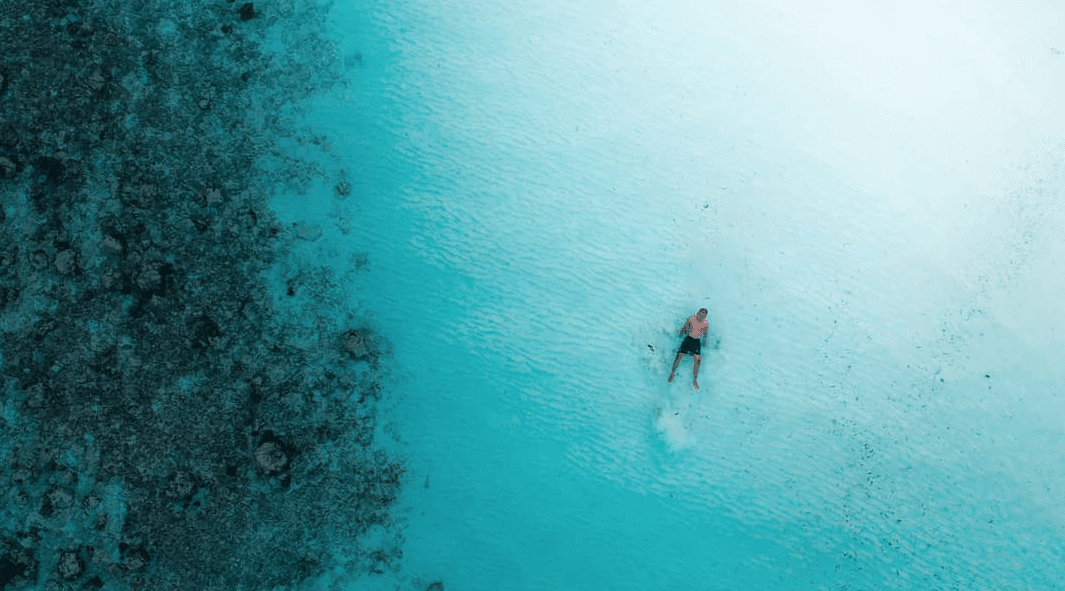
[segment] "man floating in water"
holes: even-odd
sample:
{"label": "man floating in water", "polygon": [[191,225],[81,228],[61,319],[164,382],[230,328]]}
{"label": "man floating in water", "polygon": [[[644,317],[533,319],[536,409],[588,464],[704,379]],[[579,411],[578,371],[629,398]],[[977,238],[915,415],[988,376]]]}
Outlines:
{"label": "man floating in water", "polygon": [[698,390],[697,378],[701,359],[701,339],[707,335],[708,325],[706,319],[708,312],[706,308],[702,308],[694,315],[689,317],[678,334],[688,332],[679,349],[668,380],[672,382],[676,370],[685,354],[692,354],[694,358],[693,385]]}

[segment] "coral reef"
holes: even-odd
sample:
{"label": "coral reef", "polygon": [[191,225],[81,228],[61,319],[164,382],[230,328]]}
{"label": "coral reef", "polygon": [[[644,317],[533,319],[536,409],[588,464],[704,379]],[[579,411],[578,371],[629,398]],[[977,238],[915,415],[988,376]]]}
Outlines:
{"label": "coral reef", "polygon": [[277,186],[300,190],[318,180],[348,196],[351,184],[328,176],[318,165],[286,155],[279,140],[312,132],[300,129],[293,104],[342,82],[341,68],[323,33],[322,9],[313,4],[266,4],[45,0],[0,3],[0,214],[0,373],[3,407],[0,423],[0,589],[272,589],[338,569],[353,574],[391,568],[400,557],[398,534],[354,554],[349,546],[372,528],[394,530],[390,509],[402,483],[403,466],[373,445],[384,339],[360,323],[337,327],[337,318],[358,317],[358,311],[335,311],[334,285],[324,269],[301,269],[283,298],[328,301],[317,309],[319,332],[293,330],[267,277],[294,242],[316,238],[320,230],[283,228],[267,205]]}

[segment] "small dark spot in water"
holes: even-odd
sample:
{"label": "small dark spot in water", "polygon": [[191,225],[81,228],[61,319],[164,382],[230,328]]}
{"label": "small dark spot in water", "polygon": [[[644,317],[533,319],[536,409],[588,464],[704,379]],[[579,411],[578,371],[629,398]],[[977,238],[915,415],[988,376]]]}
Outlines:
{"label": "small dark spot in water", "polygon": [[650,344],[647,344],[648,348],[652,351],[654,351],[654,347]]}

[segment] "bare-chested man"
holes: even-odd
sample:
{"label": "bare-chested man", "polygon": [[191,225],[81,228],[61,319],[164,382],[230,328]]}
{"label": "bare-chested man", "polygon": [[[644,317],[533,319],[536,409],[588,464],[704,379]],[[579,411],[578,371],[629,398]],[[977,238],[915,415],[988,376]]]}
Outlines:
{"label": "bare-chested man", "polygon": [[687,332],[687,335],[681,345],[672,368],[668,381],[672,382],[676,370],[685,354],[690,353],[694,358],[693,385],[698,390],[697,378],[701,359],[701,339],[706,336],[708,327],[706,320],[708,310],[702,307],[695,315],[689,317],[678,334]]}

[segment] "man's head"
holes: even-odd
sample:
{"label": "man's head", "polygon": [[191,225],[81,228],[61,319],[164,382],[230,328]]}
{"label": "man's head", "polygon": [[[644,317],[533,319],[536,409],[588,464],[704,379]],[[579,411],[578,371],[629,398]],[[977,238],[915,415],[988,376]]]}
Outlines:
{"label": "man's head", "polygon": [[701,321],[705,320],[705,319],[708,314],[708,310],[705,308],[700,308],[698,312],[697,313],[697,318]]}

